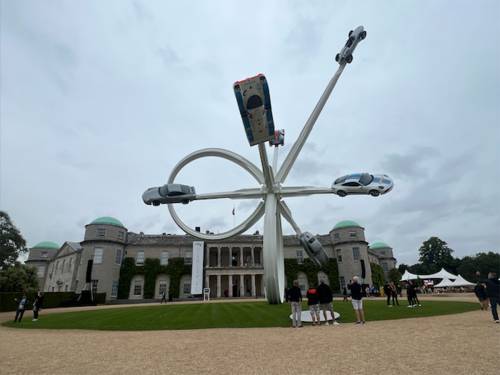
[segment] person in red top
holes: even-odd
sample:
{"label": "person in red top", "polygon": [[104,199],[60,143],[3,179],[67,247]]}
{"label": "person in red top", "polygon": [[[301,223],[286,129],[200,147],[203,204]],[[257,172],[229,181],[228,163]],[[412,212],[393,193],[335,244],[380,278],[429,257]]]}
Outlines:
{"label": "person in red top", "polygon": [[319,301],[319,296],[317,290],[313,285],[312,287],[308,289],[306,296],[307,296],[308,304],[312,320],[312,325],[320,325]]}

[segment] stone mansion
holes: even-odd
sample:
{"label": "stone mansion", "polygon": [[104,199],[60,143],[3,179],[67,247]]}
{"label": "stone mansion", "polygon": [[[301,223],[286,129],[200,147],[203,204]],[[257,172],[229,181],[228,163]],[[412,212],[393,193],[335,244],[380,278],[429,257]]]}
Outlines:
{"label": "stone mansion", "polygon": [[[46,292],[59,291],[72,291],[78,293],[91,286],[85,282],[88,261],[93,259],[93,266],[91,270],[91,284],[94,291],[106,293],[106,300],[117,300],[122,263],[125,258],[131,258],[138,267],[143,266],[147,258],[158,259],[161,266],[166,266],[175,259],[183,259],[184,265],[189,266],[192,261],[193,237],[186,235],[173,235],[169,234],[153,235],[129,232],[119,220],[111,217],[100,217],[85,226],[84,240],[77,242],[68,241],[61,245],[48,241],[41,242],[31,248],[26,263],[37,268],[40,289]],[[203,271],[205,289],[210,288],[211,297],[263,297],[265,293],[265,286],[263,282],[263,237],[257,232],[252,235],[244,234],[224,241],[205,241]],[[317,236],[325,249],[330,259],[335,259],[338,267],[338,279],[334,283],[342,289],[355,275],[363,276],[364,283],[372,285],[371,263],[379,264],[387,275],[388,271],[396,266],[392,248],[383,242],[377,242],[370,244],[366,241],[363,227],[354,221],[347,220],[338,222],[329,233]],[[295,259],[298,265],[303,264],[307,256],[296,237],[288,234],[284,239],[284,250],[285,260]],[[131,276],[128,299],[143,299],[146,274],[143,273]],[[310,283],[317,283],[320,279],[330,284],[329,275],[319,270],[312,281],[303,271],[292,277],[298,279],[302,290],[305,291]],[[171,280],[169,274],[157,274],[153,298],[160,298],[163,292],[169,294]],[[191,274],[187,272],[175,280],[178,284],[178,298],[189,298],[191,282]]]}

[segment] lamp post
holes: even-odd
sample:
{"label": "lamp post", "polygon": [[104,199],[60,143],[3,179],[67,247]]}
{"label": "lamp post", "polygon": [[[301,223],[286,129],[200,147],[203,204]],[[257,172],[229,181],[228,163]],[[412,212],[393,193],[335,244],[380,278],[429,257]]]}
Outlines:
{"label": "lamp post", "polygon": [[[273,166],[270,165],[264,143],[259,143],[258,147],[261,164],[261,169],[242,156],[229,150],[214,148],[201,149],[186,156],[174,167],[168,179],[168,184],[173,184],[178,173],[188,164],[195,160],[206,157],[216,157],[225,159],[236,164],[245,170],[256,180],[260,187],[243,189],[232,191],[196,194],[191,200],[224,199],[261,199],[256,208],[242,223],[225,232],[216,234],[202,233],[191,228],[182,221],[175,210],[174,204],[168,202],[168,209],[175,223],[185,232],[202,240],[218,240],[227,239],[242,233],[248,229],[264,215],[263,254],[264,278],[266,293],[266,297],[269,303],[276,304],[283,302],[285,284],[283,242],[283,237],[281,221],[282,216],[287,220],[298,235],[302,233],[284,199],[294,197],[318,194],[334,194],[330,187],[301,186],[284,186],[285,181],[314,126],[322,110],[347,64],[352,61],[352,53],[358,42],[367,35],[360,26],[353,33],[364,32],[364,37],[351,36],[350,31],[348,41],[338,57],[339,67],[329,82],[298,137],[278,170],[277,167],[277,148],[274,152]],[[347,50],[349,41],[354,38],[354,42]],[[351,58],[341,58],[345,55]]]}

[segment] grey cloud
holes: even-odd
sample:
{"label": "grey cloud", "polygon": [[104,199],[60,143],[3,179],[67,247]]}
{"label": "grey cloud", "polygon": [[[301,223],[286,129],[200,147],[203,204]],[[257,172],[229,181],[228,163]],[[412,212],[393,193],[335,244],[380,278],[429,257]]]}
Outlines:
{"label": "grey cloud", "polygon": [[436,158],[440,154],[437,150],[431,147],[418,147],[405,154],[392,153],[385,156],[381,162],[382,170],[386,173],[395,177],[410,178],[414,179],[428,175],[428,170],[424,164],[427,160]]}

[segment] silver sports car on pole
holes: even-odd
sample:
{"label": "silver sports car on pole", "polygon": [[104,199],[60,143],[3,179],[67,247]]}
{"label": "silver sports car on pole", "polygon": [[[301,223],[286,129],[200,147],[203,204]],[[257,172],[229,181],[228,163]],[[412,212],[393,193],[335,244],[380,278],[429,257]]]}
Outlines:
{"label": "silver sports car on pole", "polygon": [[352,55],[357,45],[361,40],[365,39],[367,34],[363,27],[364,26],[358,26],[355,30],[351,30],[348,35],[348,39],[346,43],[341,52],[336,55],[335,60],[340,64],[346,63],[351,63],[353,59]]}
{"label": "silver sports car on pole", "polygon": [[186,204],[195,198],[195,188],[187,185],[177,184],[167,184],[160,187],[153,187],[148,189],[143,193],[142,198],[145,204],[149,205],[158,206],[161,204],[177,203],[181,203]]}
{"label": "silver sports car on pole", "polygon": [[362,194],[376,196],[387,193],[393,189],[393,180],[387,175],[374,175],[367,173],[356,173],[337,178],[332,185],[333,192],[341,197],[353,194]]}
{"label": "silver sports car on pole", "polygon": [[315,263],[320,267],[325,266],[328,262],[328,257],[324,249],[319,240],[315,237],[309,232],[304,232],[299,235],[299,240],[301,244],[311,260]]}

